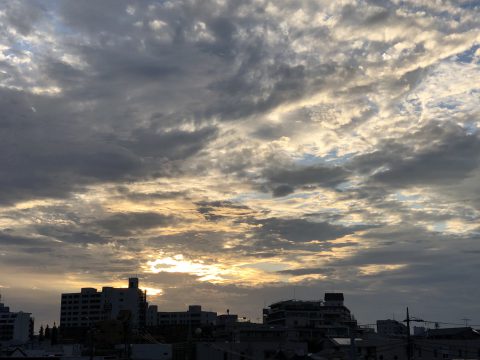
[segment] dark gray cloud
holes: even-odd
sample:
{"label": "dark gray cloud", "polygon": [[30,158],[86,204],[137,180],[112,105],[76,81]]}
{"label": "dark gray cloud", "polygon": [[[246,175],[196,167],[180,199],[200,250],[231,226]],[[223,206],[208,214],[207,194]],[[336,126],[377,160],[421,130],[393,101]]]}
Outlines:
{"label": "dark gray cloud", "polygon": [[134,234],[138,230],[144,230],[152,228],[171,226],[175,224],[178,220],[174,216],[161,214],[152,212],[140,212],[134,213],[117,213],[106,218],[96,221],[94,224],[111,235],[116,236],[126,236]]}
{"label": "dark gray cloud", "polygon": [[346,180],[348,176],[348,171],[340,167],[316,166],[310,166],[306,167],[301,167],[290,169],[277,169],[267,172],[267,177],[271,182],[278,183],[285,183],[296,186],[315,184],[322,186],[334,186]]}
{"label": "dark gray cloud", "polygon": [[277,273],[282,274],[297,276],[309,275],[316,274],[327,275],[331,274],[334,270],[333,268],[301,268],[297,269],[293,269],[277,271]]}
{"label": "dark gray cloud", "polygon": [[479,165],[480,155],[480,140],[476,134],[468,134],[464,128],[452,125],[440,126],[440,124],[431,124],[416,132],[408,135],[401,139],[387,141],[383,144],[373,153],[358,156],[352,160],[352,166],[362,173],[372,174],[373,181],[396,187],[406,187],[416,185],[444,185],[467,178]]}
{"label": "dark gray cloud", "polygon": [[42,244],[44,249],[50,249],[52,245],[52,241],[46,238],[21,236],[10,234],[7,232],[0,232],[0,243],[2,246],[23,247],[21,248],[30,247],[35,247],[38,249]]}
{"label": "dark gray cloud", "polygon": [[97,133],[86,124],[82,124],[82,118],[63,105],[59,106],[55,100],[28,96],[20,92],[2,89],[2,98],[0,107],[6,115],[0,119],[1,138],[0,202],[6,202],[38,197],[68,197],[71,191],[81,190],[84,185],[105,182],[118,182],[157,176],[170,176],[179,170],[174,161],[187,158],[197,152],[215,136],[215,128],[204,128],[197,131],[182,131],[178,130],[155,132],[137,130],[127,142],[114,135],[108,135]]}
{"label": "dark gray cloud", "polygon": [[233,215],[227,213],[224,215],[222,214],[223,210],[227,210],[232,209],[237,211],[236,216],[240,217],[238,211],[242,212],[246,215],[251,213],[251,209],[247,206],[239,204],[234,203],[229,201],[201,201],[196,203],[197,207],[197,211],[203,215],[206,220],[213,221],[222,219]]}
{"label": "dark gray cloud", "polygon": [[302,219],[292,219],[268,218],[268,219],[256,221],[261,226],[257,231],[257,236],[261,239],[270,239],[279,240],[284,239],[296,243],[308,242],[316,240],[321,241],[337,239],[349,234],[353,233],[361,227],[347,227],[339,225],[336,225],[325,222],[314,222]]}
{"label": "dark gray cloud", "polygon": [[290,168],[280,167],[267,169],[264,175],[268,181],[267,187],[272,191],[273,196],[280,197],[288,195],[294,192],[296,188],[300,188],[311,185],[322,187],[334,187],[347,180],[350,174],[349,171],[339,166],[291,166]]}
{"label": "dark gray cloud", "polygon": [[290,186],[291,185],[281,184],[283,185],[279,185],[274,188],[272,193],[274,197],[282,197],[290,194],[294,192],[295,191],[294,187]]}
{"label": "dark gray cloud", "polygon": [[9,27],[13,27],[17,31],[23,35],[27,35],[31,33],[34,29],[34,27],[39,19],[44,16],[46,12],[46,8],[38,3],[37,2],[33,2],[29,4],[22,3],[22,2],[13,1],[11,2],[6,2],[2,3],[2,7],[6,14],[5,18]]}
{"label": "dark gray cloud", "polygon": [[393,164],[392,168],[374,175],[373,179],[383,183],[387,183],[397,186],[404,186],[420,184],[445,184],[464,179],[470,175],[479,165],[480,143],[480,139],[475,135],[468,135],[460,129],[452,133],[447,133],[445,137],[436,140],[437,144],[419,153],[413,154],[413,158],[402,159]]}
{"label": "dark gray cloud", "polygon": [[188,198],[189,196],[188,191],[159,191],[144,193],[131,191],[128,187],[120,185],[116,189],[119,198],[125,198],[125,197],[134,201],[149,201],[169,199],[184,198]]}
{"label": "dark gray cloud", "polygon": [[231,233],[224,231],[187,230],[177,234],[169,235],[163,235],[150,237],[146,240],[145,244],[156,250],[165,251],[170,251],[175,254],[182,253],[190,255],[199,254],[199,255],[207,253],[216,254],[221,248],[224,253],[232,252],[233,254],[236,250],[235,248],[229,249],[223,249],[223,245],[230,240],[242,238],[244,235],[231,234]]}

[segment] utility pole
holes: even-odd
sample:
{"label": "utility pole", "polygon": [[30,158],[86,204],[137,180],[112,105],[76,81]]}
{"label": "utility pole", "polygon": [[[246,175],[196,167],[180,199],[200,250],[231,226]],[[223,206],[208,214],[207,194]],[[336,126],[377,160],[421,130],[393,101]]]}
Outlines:
{"label": "utility pole", "polygon": [[356,346],[355,345],[356,327],[356,323],[355,321],[351,321],[350,330],[350,360],[356,360],[357,356]]}
{"label": "utility pole", "polygon": [[406,311],[406,319],[403,321],[406,322],[407,328],[407,360],[412,360],[413,358],[413,344],[410,333],[410,323],[413,322],[424,322],[424,320],[416,318],[415,317],[411,318],[409,314],[409,309],[407,306]]}
{"label": "utility pole", "polygon": [[406,320],[405,320],[407,324],[407,360],[411,360],[412,358],[411,346],[410,327],[410,322],[409,309],[407,306],[406,311]]}
{"label": "utility pole", "polygon": [[191,315],[192,314],[188,313],[189,318],[188,319],[188,326],[187,343],[186,360],[190,360],[191,350],[192,345],[191,334],[192,332]]}
{"label": "utility pole", "polygon": [[89,340],[90,345],[89,358],[91,360],[93,360],[94,356],[94,341],[93,326],[92,322],[89,316],[87,318],[89,322]]}
{"label": "utility pole", "polygon": [[[466,359],[468,358],[468,348],[467,341],[465,338],[464,343],[464,354],[463,358]],[[468,326],[468,322],[472,319],[466,318],[461,319],[465,321],[465,325],[466,329]]]}

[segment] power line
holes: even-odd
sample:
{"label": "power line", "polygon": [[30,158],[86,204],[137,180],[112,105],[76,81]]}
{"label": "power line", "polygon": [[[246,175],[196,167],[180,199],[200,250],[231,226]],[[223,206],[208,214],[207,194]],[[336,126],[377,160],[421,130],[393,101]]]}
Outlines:
{"label": "power line", "polygon": [[[454,325],[462,327],[472,327],[477,326],[475,327],[480,327],[480,324],[471,324],[467,326],[466,326],[465,322],[464,324],[460,323],[454,323],[437,321],[423,320],[422,322],[428,323],[432,323],[434,324],[436,323],[446,325]],[[463,319],[461,320],[466,320],[470,321],[472,319]]]}

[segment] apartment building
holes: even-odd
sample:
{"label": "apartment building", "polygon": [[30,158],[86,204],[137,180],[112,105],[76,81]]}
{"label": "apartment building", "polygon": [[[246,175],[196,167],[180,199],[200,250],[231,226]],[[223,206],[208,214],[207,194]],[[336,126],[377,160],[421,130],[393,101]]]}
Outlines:
{"label": "apartment building", "polygon": [[325,293],[324,300],[305,301],[301,300],[290,300],[278,302],[271,305],[263,310],[264,320],[264,324],[283,326],[289,328],[305,328],[322,330],[325,335],[338,337],[349,336],[351,329],[357,326],[348,308],[344,304],[344,298],[343,293]]}
{"label": "apartment building", "polygon": [[94,288],[82,288],[79,293],[65,293],[61,295],[61,306],[60,327],[65,328],[86,328],[91,326],[97,322],[104,320],[116,319],[122,314],[128,313],[130,317],[130,323],[133,329],[140,329],[145,327],[147,306],[146,297],[146,291],[142,291],[139,287],[139,282],[138,278],[130,278],[128,288],[103,287],[101,292]]}
{"label": "apartment building", "polygon": [[8,306],[1,302],[1,295],[0,298],[0,343],[12,343],[23,344],[28,342],[33,336],[34,321],[30,313],[22,312],[12,312]]}
{"label": "apartment building", "polygon": [[217,312],[203,311],[201,305],[190,305],[187,311],[173,312],[158,312],[158,307],[154,305],[149,307],[147,313],[147,326],[152,327],[166,325],[183,325],[194,326],[215,325],[217,318]]}

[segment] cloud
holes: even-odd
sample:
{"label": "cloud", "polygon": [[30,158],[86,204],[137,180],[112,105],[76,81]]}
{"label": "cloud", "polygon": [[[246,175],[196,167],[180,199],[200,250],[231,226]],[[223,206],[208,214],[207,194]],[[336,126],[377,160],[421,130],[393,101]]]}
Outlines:
{"label": "cloud", "polygon": [[[378,312],[402,311],[407,301],[433,318],[456,315],[452,309],[475,309],[475,279],[479,211],[479,117],[478,8],[460,2],[306,1],[299,3],[253,1],[101,2],[71,0],[54,6],[47,2],[9,2],[0,13],[0,245],[2,283],[15,301],[54,318],[59,312],[46,304],[67,287],[72,291],[86,285],[119,285],[131,274],[140,274],[148,287],[165,290],[154,301],[174,311],[187,299],[218,309],[235,308],[255,319],[263,303],[290,296],[294,287],[303,297],[320,298],[326,289],[344,290],[356,315],[374,321]],[[164,259],[177,259],[176,272],[152,274],[148,263]],[[26,287],[40,288],[38,306],[25,300]],[[420,297],[427,294],[437,300],[427,307]],[[185,270],[206,271],[208,279]]]}
{"label": "cloud", "polygon": [[331,268],[300,268],[298,269],[291,269],[278,271],[278,273],[282,274],[286,274],[295,276],[299,276],[315,274],[327,275],[332,273],[333,269]]}
{"label": "cloud", "polygon": [[271,183],[280,184],[276,187],[273,190],[275,196],[282,196],[278,194],[284,193],[287,194],[294,191],[290,191],[294,186],[315,185],[326,187],[333,187],[347,180],[349,174],[345,169],[340,167],[318,166],[313,166],[301,167],[295,166],[287,169],[277,168],[267,170],[266,177]]}
{"label": "cloud", "polygon": [[425,127],[403,139],[388,141],[381,145],[378,150],[373,153],[360,156],[352,161],[354,167],[358,168],[362,172],[369,172],[373,174],[372,180],[381,183],[401,187],[420,185],[446,184],[469,177],[479,164],[478,152],[480,144],[477,134],[468,134],[463,127],[455,126],[441,126],[437,124],[430,124]]}
{"label": "cloud", "polygon": [[146,212],[144,213],[118,213],[97,221],[95,224],[96,225],[109,234],[117,236],[125,236],[132,235],[137,230],[144,230],[158,227],[171,226],[175,224],[176,220],[174,216],[168,215],[164,215],[152,212]]}
{"label": "cloud", "polygon": [[270,218],[263,220],[259,220],[258,223],[260,226],[257,231],[257,235],[259,239],[266,239],[279,240],[284,239],[295,243],[300,242],[320,241],[329,240],[340,238],[345,235],[354,233],[356,229],[338,225],[334,225],[326,222],[313,222],[302,219],[291,219]]}

